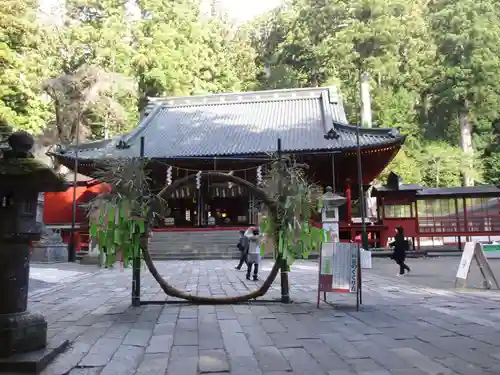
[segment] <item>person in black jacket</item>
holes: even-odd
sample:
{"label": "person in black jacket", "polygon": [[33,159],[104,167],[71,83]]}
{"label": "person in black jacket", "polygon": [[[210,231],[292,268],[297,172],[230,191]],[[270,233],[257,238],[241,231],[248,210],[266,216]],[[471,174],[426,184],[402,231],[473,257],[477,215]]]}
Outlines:
{"label": "person in black jacket", "polygon": [[248,237],[245,236],[245,231],[240,231],[240,239],[237,245],[237,247],[240,252],[240,257],[238,266],[234,267],[238,270],[240,270],[243,265],[243,263],[247,263],[247,261],[246,261],[249,248],[249,242]]}
{"label": "person in black jacket", "polygon": [[410,272],[410,268],[405,264],[406,252],[409,248],[409,242],[405,239],[403,229],[402,227],[397,227],[396,230],[395,240],[388,245],[394,248],[392,259],[398,264],[400,268],[398,276],[405,274],[405,271]]}

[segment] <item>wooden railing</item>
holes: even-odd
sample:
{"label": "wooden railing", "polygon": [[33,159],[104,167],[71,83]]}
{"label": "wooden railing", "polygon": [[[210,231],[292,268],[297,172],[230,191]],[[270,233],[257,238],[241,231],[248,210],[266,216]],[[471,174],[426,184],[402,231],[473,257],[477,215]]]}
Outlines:
{"label": "wooden railing", "polygon": [[475,214],[467,217],[467,221],[463,216],[429,217],[419,217],[418,222],[418,226],[420,234],[430,234],[432,233],[441,234],[445,233],[452,234],[485,233],[494,232],[500,233],[500,214],[490,215],[479,215]]}

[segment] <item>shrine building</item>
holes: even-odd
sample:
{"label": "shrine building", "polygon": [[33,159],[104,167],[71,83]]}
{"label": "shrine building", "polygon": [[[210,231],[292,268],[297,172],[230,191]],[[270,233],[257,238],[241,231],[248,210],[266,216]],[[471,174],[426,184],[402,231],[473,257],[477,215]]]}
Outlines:
{"label": "shrine building", "polygon": [[[170,181],[201,171],[214,170],[229,172],[252,183],[259,183],[270,163],[270,154],[277,152],[278,139],[281,139],[282,152],[309,166],[307,173],[311,181],[324,187],[333,186],[336,192],[346,197],[347,203],[340,209],[340,238],[349,241],[361,232],[360,220],[353,220],[353,212],[358,211],[353,203],[358,197],[357,152],[356,127],[348,123],[341,97],[334,87],[323,87],[209,95],[188,97],[153,98],[147,106],[137,127],[129,133],[104,140],[82,144],[78,146],[79,173],[89,176],[104,166],[106,159],[136,157],[140,155],[140,141],[144,138],[144,155],[150,162],[153,189],[159,191]],[[204,179],[200,183],[181,187],[168,198],[169,214],[158,224],[153,238],[152,251],[160,259],[163,253],[179,258],[184,254],[214,255],[234,251],[235,239],[241,229],[257,224],[257,207],[253,196],[243,187],[230,185],[226,182]],[[367,188],[397,154],[405,139],[397,129],[379,128],[359,128],[363,179],[363,188]],[[50,154],[71,170],[74,166],[75,146]],[[375,233],[383,229],[371,224],[369,230]]]}

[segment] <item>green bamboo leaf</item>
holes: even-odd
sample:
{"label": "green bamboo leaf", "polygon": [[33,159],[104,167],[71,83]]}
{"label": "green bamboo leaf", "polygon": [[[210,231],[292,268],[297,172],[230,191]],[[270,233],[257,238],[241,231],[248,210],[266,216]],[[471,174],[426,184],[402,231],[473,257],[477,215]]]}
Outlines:
{"label": "green bamboo leaf", "polygon": [[141,234],[145,233],[145,222],[143,220],[139,220],[137,221],[139,232],[139,234]]}
{"label": "green bamboo leaf", "polygon": [[278,234],[279,237],[278,242],[278,252],[281,256],[283,253],[284,244],[283,233],[281,231]]}
{"label": "green bamboo leaf", "polygon": [[114,222],[115,218],[115,207],[111,205],[108,205],[107,216],[108,222]]}
{"label": "green bamboo leaf", "polygon": [[123,245],[124,241],[124,231],[120,229],[116,229],[114,232],[114,243],[118,245]]}
{"label": "green bamboo leaf", "polygon": [[96,223],[92,223],[90,229],[90,234],[92,237],[96,237],[98,232],[98,227]]}
{"label": "green bamboo leaf", "polygon": [[127,201],[122,201],[120,205],[120,213],[119,211],[120,218],[127,219],[129,215],[128,214],[128,206]]}

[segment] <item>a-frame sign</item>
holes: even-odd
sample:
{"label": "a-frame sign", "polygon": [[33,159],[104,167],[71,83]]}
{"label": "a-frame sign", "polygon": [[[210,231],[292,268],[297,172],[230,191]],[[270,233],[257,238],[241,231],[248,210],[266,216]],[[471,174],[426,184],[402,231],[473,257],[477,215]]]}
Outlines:
{"label": "a-frame sign", "polygon": [[500,290],[500,286],[494,275],[484,251],[482,243],[467,242],[464,247],[459,266],[456,274],[455,287],[465,288],[467,285],[467,280],[470,272],[470,268],[474,258],[476,262],[483,278],[483,287],[487,289],[495,288]]}

